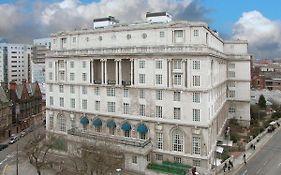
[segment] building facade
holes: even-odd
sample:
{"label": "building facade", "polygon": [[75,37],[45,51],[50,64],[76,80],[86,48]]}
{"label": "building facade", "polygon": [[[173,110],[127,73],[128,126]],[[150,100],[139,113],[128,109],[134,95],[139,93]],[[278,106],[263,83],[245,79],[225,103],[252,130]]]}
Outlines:
{"label": "building facade", "polygon": [[[222,131],[227,117],[236,117],[240,120],[249,123],[250,117],[250,57],[247,51],[247,42],[239,40],[235,41],[223,41],[216,32],[209,29],[205,22],[171,21],[168,16],[157,19],[150,19],[158,15],[148,14],[149,21],[143,23],[127,24],[114,24],[110,26],[99,26],[99,28],[77,31],[56,33],[52,35],[52,48],[46,59],[46,82],[47,86],[46,95],[47,102],[46,109],[47,130],[61,135],[68,139],[79,141],[86,139],[90,141],[106,140],[120,146],[125,152],[124,168],[130,170],[141,172],[145,172],[147,164],[153,162],[171,161],[196,166],[201,168],[210,169],[214,161],[214,154],[216,147],[216,140]],[[158,21],[163,18],[163,23]]]}
{"label": "building facade", "polygon": [[7,87],[10,81],[14,81],[18,83],[22,83],[22,80],[26,80],[31,81],[31,45],[20,44],[4,43],[0,43],[0,81],[6,84]]}
{"label": "building facade", "polygon": [[8,132],[8,128],[12,125],[12,121],[11,108],[12,104],[7,95],[7,92],[2,88],[4,87],[0,86],[0,138],[3,138],[9,134]]}

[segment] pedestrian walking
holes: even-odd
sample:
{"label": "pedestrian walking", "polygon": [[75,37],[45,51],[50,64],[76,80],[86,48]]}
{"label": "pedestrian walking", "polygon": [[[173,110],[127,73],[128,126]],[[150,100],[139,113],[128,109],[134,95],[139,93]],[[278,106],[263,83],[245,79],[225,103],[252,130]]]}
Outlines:
{"label": "pedestrian walking", "polygon": [[254,144],[253,147],[254,151],[256,148],[256,146]]}
{"label": "pedestrian walking", "polygon": [[243,159],[245,166],[247,162],[246,161],[246,154],[244,152]]}
{"label": "pedestrian walking", "polygon": [[225,163],[223,167],[223,171],[225,172],[227,167],[227,163]]}
{"label": "pedestrian walking", "polygon": [[229,164],[231,167],[232,168],[233,168],[233,164],[231,160],[229,160]]}
{"label": "pedestrian walking", "polygon": [[228,165],[228,171],[230,172],[231,167],[232,166]]}

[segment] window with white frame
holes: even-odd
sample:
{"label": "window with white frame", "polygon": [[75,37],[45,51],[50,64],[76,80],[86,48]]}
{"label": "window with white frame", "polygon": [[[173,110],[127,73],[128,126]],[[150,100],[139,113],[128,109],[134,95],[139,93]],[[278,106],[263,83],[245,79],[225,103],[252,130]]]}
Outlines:
{"label": "window with white frame", "polygon": [[228,66],[229,69],[235,69],[235,63],[229,63]]}
{"label": "window with white frame", "polygon": [[107,96],[115,96],[115,88],[113,87],[108,87],[107,90]]}
{"label": "window with white frame", "polygon": [[60,107],[64,107],[64,99],[65,98],[61,97],[59,98],[60,106]]}
{"label": "window with white frame", "polygon": [[165,36],[165,35],[164,31],[160,31],[160,38],[164,38]]}
{"label": "window with white frame", "polygon": [[57,116],[57,123],[59,127],[59,131],[65,132],[66,130],[66,120],[64,115],[60,114]]}
{"label": "window with white frame", "polygon": [[156,60],[156,69],[162,69],[162,60]]}
{"label": "window with white frame", "polygon": [[82,99],[82,109],[86,110],[87,108],[87,100],[86,99]]}
{"label": "window with white frame", "polygon": [[156,106],[156,113],[155,111],[156,118],[163,118],[162,110],[162,106]]}
{"label": "window with white frame", "polygon": [[175,37],[179,38],[183,38],[183,30],[175,30],[174,33],[175,33]]}
{"label": "window with white frame", "polygon": [[199,36],[199,31],[200,30],[196,29],[193,31],[194,35],[195,36]]}
{"label": "window with white frame", "polygon": [[82,81],[87,81],[87,73],[82,73]]}
{"label": "window with white frame", "polygon": [[139,115],[144,116],[145,116],[145,105],[144,104],[140,104],[139,107]]}
{"label": "window with white frame", "polygon": [[235,81],[229,81],[228,84],[229,87],[235,87],[236,84]]}
{"label": "window with white frame", "polygon": [[179,120],[181,119],[181,108],[177,107],[174,107],[174,119]]}
{"label": "window with white frame", "polygon": [[139,68],[141,69],[145,68],[145,60],[139,60]]}
{"label": "window with white frame", "polygon": [[49,80],[53,80],[53,73],[51,72],[49,72]]}
{"label": "window with white frame", "polygon": [[193,154],[201,154],[201,138],[197,136],[193,136],[192,139],[192,150]]}
{"label": "window with white frame", "polygon": [[162,100],[163,98],[163,91],[161,90],[156,90],[156,100]]}
{"label": "window with white frame", "polygon": [[74,68],[74,61],[70,61],[70,68]]}
{"label": "window with white frame", "polygon": [[174,91],[174,101],[181,101],[181,92],[179,91]]}
{"label": "window with white frame", "polygon": [[137,164],[137,157],[138,156],[134,155],[132,157],[132,163]]}
{"label": "window with white frame", "polygon": [[53,115],[49,115],[49,128],[51,131],[54,127],[54,116]]}
{"label": "window with white frame", "polygon": [[162,80],[162,75],[160,74],[156,74],[156,85],[161,85],[163,83]]}
{"label": "window with white frame", "polygon": [[129,97],[129,89],[125,88],[124,91],[123,97],[124,96],[125,97]]}
{"label": "window with white frame", "polygon": [[236,113],[236,108],[234,107],[229,107],[228,112],[233,114]]}
{"label": "window with white frame", "polygon": [[86,68],[86,61],[82,61],[82,67],[85,68]]}
{"label": "window with white frame", "polygon": [[123,114],[129,114],[129,103],[123,103]]}
{"label": "window with white frame", "polygon": [[176,69],[181,69],[182,65],[182,61],[180,60],[174,60],[173,63],[173,68]]}
{"label": "window with white frame", "polygon": [[59,68],[62,68],[63,69],[65,65],[64,61],[63,60],[59,60],[58,62]]}
{"label": "window with white frame", "polygon": [[157,161],[162,161],[163,159],[163,155],[161,154],[157,154],[156,153],[155,158]]}
{"label": "window with white frame", "polygon": [[95,95],[98,95],[96,96],[100,95],[100,88],[99,87],[95,87]]}
{"label": "window with white frame", "polygon": [[195,70],[199,70],[200,68],[200,61],[198,60],[193,60],[193,69]]}
{"label": "window with white frame", "polygon": [[235,90],[229,90],[228,93],[228,97],[231,98],[235,98]]}
{"label": "window with white frame", "polygon": [[53,92],[53,85],[51,84],[49,84],[49,92]]}
{"label": "window with white frame", "polygon": [[200,109],[193,109],[193,121],[200,121],[201,119],[200,113]]}
{"label": "window with white frame", "polygon": [[74,85],[70,85],[70,93],[73,94],[75,93],[75,89]]}
{"label": "window with white frame", "polygon": [[182,152],[184,151],[184,137],[182,131],[181,131],[177,129],[173,131],[172,136],[172,149],[173,151]]}
{"label": "window with white frame", "polygon": [[70,81],[74,81],[75,79],[75,73],[71,72],[70,75]]}
{"label": "window with white frame", "polygon": [[180,74],[174,74],[174,79],[173,84],[176,85],[181,85],[182,83],[182,75]]}
{"label": "window with white frame", "polygon": [[108,108],[108,112],[115,112],[115,102],[107,102]]}
{"label": "window with white frame", "polygon": [[144,99],[145,97],[145,90],[143,89],[139,89],[139,98]]}
{"label": "window with white frame", "polygon": [[96,111],[100,111],[100,101],[95,101],[95,109]]}
{"label": "window with white frame", "polygon": [[180,157],[174,157],[174,162],[181,164],[182,162],[182,158]]}
{"label": "window with white frame", "polygon": [[75,108],[75,100],[76,99],[72,98],[70,100],[70,106],[71,108]]}
{"label": "window with white frame", "polygon": [[198,159],[193,159],[193,166],[198,167],[200,167],[201,163],[202,162]]}
{"label": "window with white frame", "polygon": [[53,96],[48,97],[50,98],[50,104],[49,102],[50,106],[51,106],[55,105],[54,104]]}
{"label": "window with white frame", "polygon": [[82,86],[82,94],[87,94],[87,87],[86,86]]}
{"label": "window with white frame", "polygon": [[64,93],[64,86],[63,85],[59,85],[59,91],[60,93]]}
{"label": "window with white frame", "polygon": [[157,149],[161,149],[162,151],[163,147],[163,133],[159,131],[157,131],[156,134],[156,145]]}
{"label": "window with white frame", "polygon": [[201,96],[200,98],[201,95],[200,92],[193,92],[192,94],[193,98],[193,102],[196,103],[200,103],[201,99],[200,100]]}
{"label": "window with white frame", "polygon": [[200,86],[200,76],[199,75],[195,75],[194,77],[193,75],[193,86]]}
{"label": "window with white frame", "polygon": [[233,78],[235,77],[235,71],[228,71],[228,77]]}
{"label": "window with white frame", "polygon": [[52,68],[53,63],[51,62],[47,63],[49,64],[49,68]]}
{"label": "window with white frame", "polygon": [[72,40],[73,43],[76,43],[76,37],[73,37]]}
{"label": "window with white frame", "polygon": [[60,81],[64,81],[65,79],[65,72],[64,71],[60,71],[59,74],[59,79]]}
{"label": "window with white frame", "polygon": [[139,83],[141,84],[145,84],[145,74],[139,74]]}

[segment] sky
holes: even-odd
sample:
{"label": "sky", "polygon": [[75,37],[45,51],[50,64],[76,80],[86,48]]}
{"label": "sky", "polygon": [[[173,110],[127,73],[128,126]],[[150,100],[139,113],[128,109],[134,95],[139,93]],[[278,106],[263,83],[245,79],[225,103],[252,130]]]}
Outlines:
{"label": "sky", "polygon": [[12,42],[21,43],[32,43],[33,39],[38,38],[47,37],[52,33],[65,30],[71,30],[91,27],[93,18],[105,17],[110,15],[114,16],[122,22],[128,23],[134,21],[140,21],[144,20],[145,12],[167,11],[172,14],[174,20],[204,21],[208,23],[211,28],[217,30],[222,38],[227,40],[232,39],[246,39],[249,43],[249,52],[257,58],[281,58],[281,1],[277,0],[0,0],[0,37],[6,38]]}

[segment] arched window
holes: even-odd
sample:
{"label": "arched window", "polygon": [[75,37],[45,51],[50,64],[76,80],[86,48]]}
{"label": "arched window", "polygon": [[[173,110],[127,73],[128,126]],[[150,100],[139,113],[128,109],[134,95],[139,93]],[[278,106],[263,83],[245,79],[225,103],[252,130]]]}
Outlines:
{"label": "arched window", "polygon": [[173,151],[182,152],[184,151],[184,136],[182,131],[178,129],[177,129],[173,131],[172,134],[172,149]]}
{"label": "arched window", "polygon": [[57,118],[57,122],[59,129],[58,127],[59,131],[66,132],[66,120],[64,115],[62,114],[58,114]]}

